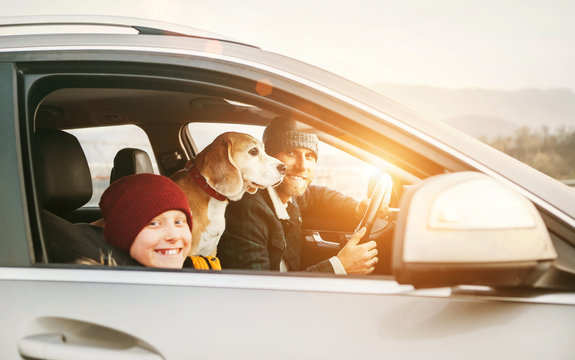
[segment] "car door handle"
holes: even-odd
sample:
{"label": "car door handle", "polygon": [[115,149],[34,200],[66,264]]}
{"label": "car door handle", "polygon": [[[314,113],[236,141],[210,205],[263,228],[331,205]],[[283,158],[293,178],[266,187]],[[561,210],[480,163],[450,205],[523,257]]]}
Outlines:
{"label": "car door handle", "polygon": [[332,248],[336,249],[342,247],[341,244],[334,242],[323,240],[319,232],[313,232],[312,235],[313,240],[315,241],[318,246],[323,247]]}
{"label": "car door handle", "polygon": [[28,359],[40,359],[63,360],[80,359],[89,360],[93,359],[122,360],[159,360],[164,359],[160,355],[138,346],[126,348],[107,348],[67,343],[63,334],[41,334],[26,337],[20,340],[18,346],[20,355]]}

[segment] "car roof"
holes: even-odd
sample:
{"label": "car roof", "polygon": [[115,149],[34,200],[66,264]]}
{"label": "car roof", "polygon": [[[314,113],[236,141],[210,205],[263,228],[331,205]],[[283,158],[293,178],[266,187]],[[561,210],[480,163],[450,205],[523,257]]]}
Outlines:
{"label": "car roof", "polygon": [[178,24],[134,17],[104,16],[96,15],[44,15],[42,16],[22,16],[0,17],[0,35],[30,34],[81,33],[114,33],[114,28],[119,34],[132,33],[137,34],[178,36],[210,39],[249,46],[254,46],[220,34],[196,28]]}

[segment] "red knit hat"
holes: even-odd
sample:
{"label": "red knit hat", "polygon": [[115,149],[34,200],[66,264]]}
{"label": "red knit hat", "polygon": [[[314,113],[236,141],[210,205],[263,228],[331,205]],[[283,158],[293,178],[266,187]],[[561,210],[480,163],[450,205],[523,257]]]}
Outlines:
{"label": "red knit hat", "polygon": [[130,248],[137,235],[152,219],[160,214],[169,210],[179,210],[186,214],[188,226],[192,231],[192,216],[187,198],[177,184],[167,177],[148,173],[142,173],[123,177],[112,183],[103,193],[99,203],[105,223],[104,230],[105,240],[128,254]]}

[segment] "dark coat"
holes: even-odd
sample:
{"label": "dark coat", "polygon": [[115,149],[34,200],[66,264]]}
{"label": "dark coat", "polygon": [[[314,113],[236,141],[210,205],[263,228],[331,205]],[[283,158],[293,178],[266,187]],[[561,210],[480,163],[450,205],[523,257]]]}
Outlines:
{"label": "dark coat", "polygon": [[263,189],[252,195],[246,193],[241,200],[229,204],[226,210],[226,228],[220,240],[217,253],[223,269],[279,270],[280,262],[283,257],[290,271],[334,272],[330,261],[325,260],[306,269],[301,269],[302,235],[301,237],[302,217],[306,219],[310,217],[325,219],[333,223],[339,224],[341,229],[352,230],[357,223],[355,216],[356,201],[336,191],[317,186],[310,186],[302,196],[293,199],[287,209],[291,220],[278,220],[268,192]]}

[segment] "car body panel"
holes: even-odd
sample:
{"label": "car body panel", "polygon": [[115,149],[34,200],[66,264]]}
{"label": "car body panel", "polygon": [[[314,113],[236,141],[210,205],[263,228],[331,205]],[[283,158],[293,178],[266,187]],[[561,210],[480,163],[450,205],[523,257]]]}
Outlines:
{"label": "car body panel", "polygon": [[[5,316],[2,324],[14,326],[0,341],[3,349],[12,348],[7,358],[18,358],[13,344],[28,336],[63,332],[71,344],[88,342],[82,335],[96,328],[111,329],[132,336],[149,345],[166,359],[183,359],[192,356],[209,356],[213,358],[281,358],[338,359],[364,357],[399,356],[410,359],[434,357],[482,359],[488,357],[522,359],[538,359],[551,352],[558,360],[572,357],[575,337],[575,306],[552,304],[533,304],[458,295],[447,298],[409,294],[411,287],[401,287],[385,280],[295,278],[287,276],[268,276],[97,270],[29,269],[0,269],[1,303],[21,305]],[[324,307],[335,311],[320,311]],[[168,339],[158,334],[170,334]]]}

